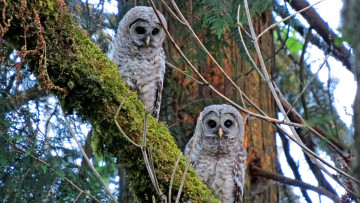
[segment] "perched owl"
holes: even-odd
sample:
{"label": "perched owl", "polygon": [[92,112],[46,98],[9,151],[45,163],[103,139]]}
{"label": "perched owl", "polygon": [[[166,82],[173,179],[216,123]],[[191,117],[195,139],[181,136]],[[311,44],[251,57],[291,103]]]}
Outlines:
{"label": "perched owl", "polygon": [[[147,111],[151,110],[151,114],[158,119],[161,101],[161,96],[165,70],[165,55],[162,46],[165,37],[165,33],[152,7],[137,6],[128,11],[119,24],[116,38],[110,43],[107,55],[118,67],[119,72],[127,85],[132,89],[136,90],[139,98],[145,106]],[[163,15],[159,13],[162,20],[166,26],[166,21]]]}
{"label": "perched owl", "polygon": [[[245,164],[247,153],[244,145],[244,124],[240,113],[232,106],[224,104],[222,105],[212,105],[205,108],[202,113],[202,121],[196,125],[200,125],[196,141],[191,158],[191,164],[195,170],[200,180],[211,189],[216,198],[223,203],[242,202],[242,198],[244,190]],[[187,144],[185,150],[185,156],[189,159],[191,148],[194,141],[194,135]]]}

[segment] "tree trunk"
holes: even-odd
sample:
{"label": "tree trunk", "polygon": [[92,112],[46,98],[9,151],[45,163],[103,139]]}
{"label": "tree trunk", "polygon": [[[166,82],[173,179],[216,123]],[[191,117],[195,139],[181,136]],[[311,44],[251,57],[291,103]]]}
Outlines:
{"label": "tree trunk", "polygon": [[[82,118],[89,121],[93,127],[93,146],[97,154],[108,152],[116,157],[120,162],[125,170],[137,199],[142,202],[150,201],[154,195],[157,200],[160,200],[150,180],[140,149],[128,141],[119,131],[113,119],[117,109],[129,91],[121,79],[116,66],[100,50],[71,19],[70,15],[66,14],[66,4],[61,0],[6,0],[0,2],[0,12],[2,17],[0,21],[0,42],[12,46],[17,50],[24,68],[29,68],[38,78],[43,87],[57,95],[61,104],[68,114],[75,111]],[[171,175],[180,152],[170,134],[166,125],[157,122],[151,115],[147,124],[147,138],[146,148],[152,155],[154,168],[159,186],[163,193],[167,194]],[[128,137],[137,144],[141,144],[143,135],[144,107],[137,98],[136,93],[132,93],[127,97],[117,120]],[[218,202],[207,187],[198,180],[194,170],[190,168],[187,175],[183,190],[183,200],[191,199],[196,202]],[[173,187],[173,195],[178,190],[186,163],[186,158],[182,156],[174,178]]]}
{"label": "tree trunk", "polygon": [[[247,172],[245,182],[245,202],[278,202],[278,185],[273,183],[266,179],[257,177],[251,174],[251,164],[255,165],[260,168],[273,172],[278,172],[278,168],[276,144],[275,136],[276,130],[272,124],[263,120],[257,119],[247,119],[245,130],[245,145],[248,151],[247,164]],[[251,70],[251,66],[245,59],[246,53],[240,53],[235,43],[231,50],[231,56],[236,62],[235,66],[232,70],[236,83],[247,96],[262,110],[271,117],[276,117],[276,108],[274,100],[269,88],[259,75],[256,70],[252,70],[247,76],[246,74]],[[274,55],[274,48],[273,33],[270,31],[260,38],[259,42],[264,60]],[[269,8],[261,16],[257,15],[253,18],[253,22],[256,34],[258,34],[273,23],[273,19]],[[274,69],[274,60],[269,60],[266,64],[268,73],[271,75]],[[258,58],[254,53],[251,53],[256,64],[259,65]],[[252,111],[256,111],[253,107],[247,107]],[[241,101],[239,94],[236,98]],[[244,76],[239,78],[240,74]]]}
{"label": "tree trunk", "polygon": [[[278,172],[277,154],[275,138],[275,134],[276,130],[271,123],[258,119],[248,119],[245,128],[245,145],[248,151],[247,166],[247,172],[245,180],[246,187],[245,192],[245,202],[278,202],[278,188],[277,184],[272,184],[266,179],[252,176],[250,169],[250,164],[254,164],[258,167],[271,172]],[[271,117],[276,117],[276,107],[271,93],[265,81],[262,81],[258,73],[254,70],[246,76],[252,66],[245,60],[246,54],[239,51],[239,44],[230,36],[231,32],[222,38],[228,38],[227,59],[222,61],[222,67],[225,71],[251,100],[267,114]],[[169,122],[169,126],[180,125],[185,122],[190,123],[195,126],[197,117],[202,109],[197,107],[190,112],[186,112],[177,109],[182,109],[183,103],[194,103],[202,100],[204,106],[213,103],[224,103],[224,101],[219,99],[215,93],[205,86],[194,83],[188,90],[180,94],[173,93],[170,99],[175,100],[172,106],[163,107],[164,111],[168,111],[168,108],[173,108],[168,112],[176,112],[173,118],[175,121]],[[208,57],[205,65],[199,65],[199,70],[208,81],[213,86],[219,91],[235,101],[241,103],[240,95],[237,92]],[[263,35],[259,41],[264,58],[265,59],[274,55],[274,43],[272,31]],[[253,20],[256,32],[258,34],[273,23],[273,19],[269,8],[261,16],[256,15]],[[170,24],[169,28],[175,36],[177,42],[181,47],[193,46],[194,41],[178,36],[179,27],[175,27]],[[185,145],[192,135],[193,129],[189,131],[181,131],[176,137],[177,143],[181,149]],[[180,84],[178,86],[184,86],[188,84],[185,76],[177,71],[172,71],[171,77]],[[190,10],[192,8],[187,1],[187,5],[182,11],[186,16],[189,22],[197,14]],[[174,60],[178,55],[171,46],[166,48],[168,55]],[[271,74],[274,68],[274,60],[270,60],[266,63],[268,73]],[[197,33],[204,44],[208,39],[201,36],[201,30]],[[254,108],[249,107],[251,110],[257,112]],[[253,53],[252,55],[256,60],[257,58]],[[162,102],[168,102],[167,98]],[[169,88],[169,84],[164,87]]]}

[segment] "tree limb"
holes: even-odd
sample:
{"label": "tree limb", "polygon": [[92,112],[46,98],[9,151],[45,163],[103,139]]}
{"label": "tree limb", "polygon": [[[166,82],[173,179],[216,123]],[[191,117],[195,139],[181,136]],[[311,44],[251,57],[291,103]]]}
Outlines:
{"label": "tree limb", "polygon": [[276,173],[269,172],[254,166],[251,166],[251,172],[255,175],[274,180],[278,182],[284,183],[284,184],[296,186],[305,189],[312,190],[322,195],[324,195],[328,197],[333,200],[337,203],[340,203],[340,201],[339,197],[328,191],[324,188],[320,187],[318,187],[305,183],[301,181],[292,179],[281,175]]}
{"label": "tree limb", "polygon": [[[61,0],[8,0],[0,2],[0,13],[6,17],[0,20],[0,24],[3,28],[8,19],[12,19],[8,30],[0,30],[3,41],[10,45],[19,52],[24,64],[28,64],[30,71],[36,74],[40,83],[58,97],[65,111],[69,114],[75,112],[82,118],[92,124],[94,133],[92,142],[96,153],[100,155],[108,152],[118,159],[125,170],[132,189],[140,202],[150,201],[155,192],[148,175],[140,149],[131,144],[119,133],[113,120],[117,108],[123,98],[129,90],[121,79],[116,66],[100,50],[71,19],[67,13],[65,3]],[[164,123],[158,123],[155,118],[149,117],[147,125],[147,148],[151,148],[155,172],[161,189],[168,189],[172,172],[178,156],[180,152],[171,136],[167,127]],[[131,94],[125,102],[117,120],[121,125],[127,135],[136,143],[141,143],[143,133],[144,107],[135,94]],[[189,168],[183,190],[182,200],[190,199],[196,202],[207,202],[210,196],[211,202],[218,202],[210,191],[198,178],[194,170]],[[186,158],[182,156],[175,174],[172,187],[174,191],[178,190],[186,163]]]}
{"label": "tree limb", "polygon": [[[329,26],[320,16],[315,10],[314,8],[311,8],[307,10],[301,13],[301,14],[307,21],[310,25],[322,38],[328,45],[328,46],[332,48],[333,52],[337,59],[339,59],[348,70],[354,73],[354,71],[351,63],[350,62],[350,57],[351,55],[349,51],[343,45],[337,46],[334,42],[337,37],[338,39],[338,36],[332,30]],[[287,0],[291,6],[293,8],[297,11],[309,6],[310,5],[307,1],[303,0]]]}

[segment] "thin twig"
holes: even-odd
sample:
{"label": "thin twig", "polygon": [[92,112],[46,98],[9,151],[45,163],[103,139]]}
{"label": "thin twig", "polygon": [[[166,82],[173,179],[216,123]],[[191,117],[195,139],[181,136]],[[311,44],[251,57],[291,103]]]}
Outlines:
{"label": "thin twig", "polygon": [[[208,88],[210,88],[213,92],[236,108],[250,116],[262,119],[275,124],[280,128],[279,124],[284,124],[289,126],[293,126],[303,128],[305,127],[305,125],[292,122],[288,121],[281,121],[277,119],[272,118],[267,115],[258,107],[244,94],[244,98],[252,105],[253,105],[255,109],[261,113],[262,115],[257,114],[246,109],[240,106],[222,94],[211,85],[199,72],[192,64],[184,54],[178,45],[172,37],[167,29],[161,19],[154,3],[152,0],[149,0],[166,34],[175,48],[181,56],[190,67],[200,78]],[[349,177],[355,181],[360,182],[360,181],[354,178],[335,167],[330,164],[326,161],[314,153],[311,154],[315,157],[327,165],[345,176]],[[305,146],[301,141],[299,137],[300,142],[296,140],[295,142],[306,151],[312,151]],[[285,135],[289,136],[294,141],[294,138],[288,134]],[[319,167],[325,171],[324,167],[320,165]]]}
{"label": "thin twig", "polygon": [[50,196],[52,188],[56,183],[58,179],[58,177],[56,177],[54,181],[53,182],[53,183],[50,187],[48,191],[47,196],[46,195],[45,200],[49,200],[48,199]]}
{"label": "thin twig", "polygon": [[[146,144],[147,126],[148,114],[153,110],[151,109],[145,112],[144,126],[142,142],[141,145],[136,144],[135,142],[130,139],[122,129],[118,122],[116,120],[120,111],[128,96],[131,92],[128,92],[125,96],[118,108],[114,117],[114,121],[122,135],[131,143],[135,146],[139,148],[140,148],[141,151],[143,156],[146,168],[150,177],[150,179],[157,192],[162,199],[164,199],[164,195],[159,187],[153,168],[152,168],[147,155],[146,148]],[[165,196],[165,200],[167,199]]]}
{"label": "thin twig", "polygon": [[340,203],[340,201],[339,197],[322,187],[318,187],[302,182],[304,181],[296,180],[292,179],[281,175],[276,173],[266,171],[255,166],[251,166],[251,168],[250,170],[256,175],[270,179],[289,185],[297,186],[298,187],[309,190],[312,190],[318,193],[319,194],[324,195],[335,201],[336,203]]}
{"label": "thin twig", "polygon": [[274,59],[279,52],[280,54],[281,49],[282,51],[286,45],[286,43],[289,37],[290,25],[286,25],[288,26],[287,29],[286,36],[284,40],[282,40],[281,36],[279,31],[277,30],[278,31],[279,41],[283,43],[282,44],[278,50],[271,56],[266,59],[265,58],[265,62],[266,62],[272,59],[273,57]]}
{"label": "thin twig", "polygon": [[117,203],[117,201],[115,197],[114,197],[105,183],[100,175],[97,171],[88,157],[85,152],[80,143],[77,139],[74,132],[73,131],[68,120],[62,107],[60,105],[61,110],[65,120],[67,126],[70,132],[70,133],[74,139],[83,156],[88,164],[88,165],[98,179],[99,181],[103,186],[105,190],[109,195],[114,202]]}
{"label": "thin twig", "polygon": [[[158,184],[156,177],[155,172],[152,168],[148,157],[147,155],[146,146],[147,125],[148,115],[151,110],[145,113],[144,125],[144,129],[142,143],[140,146],[141,152],[142,152],[145,163],[145,165],[150,177],[150,179],[152,183],[155,188],[156,192],[157,192],[161,199],[164,199],[164,196]],[[167,199],[165,196],[165,200]]]}
{"label": "thin twig", "polygon": [[137,147],[141,148],[139,147],[141,146],[137,144],[128,137],[125,132],[124,132],[119,124],[116,119],[117,119],[119,113],[121,109],[127,98],[131,92],[128,92],[123,99],[121,103],[118,108],[114,117],[114,121],[117,127],[123,136],[130,142]]}
{"label": "thin twig", "polygon": [[[323,159],[305,145],[300,141],[299,141],[292,136],[288,134],[285,130],[278,125],[277,124],[278,129],[283,133],[290,139],[300,146],[307,154],[310,158],[312,156],[316,158],[322,162],[329,167],[333,169],[339,173],[352,180],[358,183],[360,183],[360,181],[357,179],[351,176],[343,171],[332,165],[327,161]],[[326,170],[322,165],[318,165],[321,169],[331,177],[333,177],[333,175]]]}
{"label": "thin twig", "polygon": [[171,177],[170,181],[169,192],[168,199],[169,203],[171,203],[171,193],[172,189],[173,181],[176,171],[177,168],[181,157],[182,156],[182,152],[180,151],[179,155],[175,164],[174,167]]}
{"label": "thin twig", "polygon": [[236,22],[239,23],[236,25],[240,26],[240,27],[251,40],[254,40],[252,37],[243,26],[240,22],[241,21]]}
{"label": "thin twig", "polygon": [[252,64],[255,69],[264,81],[266,81],[266,80],[261,72],[255,63],[250,54],[244,41],[240,27],[242,27],[242,26],[239,19],[240,13],[240,5],[241,7],[240,3],[238,6],[237,15],[237,24],[238,30],[240,37],[243,47],[244,48],[246,53]]}
{"label": "thin twig", "polygon": [[275,23],[268,27],[255,38],[258,39],[264,34],[268,31],[272,29],[278,25],[279,24],[289,19],[297,14],[298,14],[305,11],[310,8],[320,3],[325,0],[321,0],[317,2],[304,8],[293,14],[283,19],[278,22]]}
{"label": "thin twig", "polygon": [[178,203],[180,200],[181,193],[183,188],[187,173],[188,169],[190,165],[192,153],[196,143],[198,134],[199,132],[202,120],[202,112],[201,112],[198,119],[194,135],[193,143],[192,143],[190,151],[188,157],[186,165],[181,182],[181,184],[180,184],[177,196],[176,201],[175,203]]}
{"label": "thin twig", "polygon": [[167,202],[167,197],[164,195],[163,194],[159,186],[159,185],[155,171],[154,162],[154,161],[151,148],[149,147],[148,146],[147,151],[149,155],[149,161],[151,169],[152,170],[155,182],[155,187],[157,187],[160,192],[162,202],[163,201],[165,201],[165,203]]}
{"label": "thin twig", "polygon": [[77,203],[76,202],[82,194],[82,191],[80,191],[80,192],[74,200],[73,203]]}
{"label": "thin twig", "polygon": [[[292,120],[293,122],[302,123],[304,124],[306,128],[308,128],[310,132],[311,132],[314,134],[328,145],[329,145],[331,149],[338,153],[339,155],[345,159],[348,157],[330,140],[326,138],[316,130],[312,127],[303,119],[299,113],[298,113],[293,109],[292,108],[291,113],[295,115],[293,119]],[[285,108],[289,108],[290,105],[279,90],[279,89],[274,82],[274,86],[277,88],[276,90],[279,95],[282,105]]]}
{"label": "thin twig", "polygon": [[[209,52],[200,39],[196,34],[194,30],[193,30],[191,26],[181,12],[174,0],[170,0],[170,1],[180,17],[183,22],[185,22],[185,25],[188,29],[197,42],[201,48],[216,66],[224,76],[232,85],[239,93],[242,98],[242,94],[244,94],[240,88],[224,70],[215,59],[210,52]],[[244,107],[245,108],[246,108],[245,103],[243,103]],[[153,0],[149,0],[151,1]]]}
{"label": "thin twig", "polygon": [[[284,117],[285,117],[286,121],[290,122],[289,118],[287,116],[286,118],[286,113],[282,105],[273,85],[271,81],[264,62],[260,49],[258,41],[259,38],[255,35],[254,27],[252,23],[249,9],[247,0],[244,0],[244,4],[249,26],[250,27],[251,35],[255,38],[254,43],[257,54],[259,58],[260,64],[268,85],[277,105],[279,108]],[[336,167],[333,166],[325,160],[321,159],[321,161],[335,170],[340,173],[351,179],[360,183],[360,181],[341,170]],[[319,168],[323,169],[323,171],[328,171],[311,155],[316,154],[307,148],[308,147],[305,148],[312,152],[309,154],[309,156]],[[305,147],[295,129],[293,126],[290,126],[293,135],[296,139],[300,143]]]}
{"label": "thin twig", "polygon": [[327,55],[324,61],[318,69],[316,73],[314,74],[310,80],[303,89],[297,97],[289,109],[286,114],[287,117],[289,113],[297,102],[302,94],[304,93],[310,84],[317,75],[324,65],[328,59],[330,55]]}
{"label": "thin twig", "polygon": [[166,61],[166,64],[170,67],[176,70],[177,70],[186,76],[196,81],[198,84],[202,85],[205,84],[199,81],[193,77],[185,73],[185,71],[183,71],[172,64],[170,62]]}
{"label": "thin twig", "polygon": [[[82,192],[86,194],[93,199],[98,202],[101,203],[101,201],[99,200],[94,196],[87,192],[83,190],[72,182],[71,180],[65,177],[63,177],[63,179],[75,188],[80,192]],[[47,166],[51,170],[58,175],[59,175],[55,169],[50,166],[50,164],[49,164],[43,160],[36,157],[32,155],[29,155],[38,162],[42,164]],[[15,145],[12,145],[14,148],[20,151],[25,154],[26,152],[26,151],[19,147]]]}
{"label": "thin twig", "polygon": [[211,89],[213,92],[236,108],[237,108],[241,111],[251,116],[265,120],[272,123],[283,124],[291,126],[302,127],[304,127],[304,125],[296,123],[285,121],[281,121],[277,119],[269,117],[270,116],[265,115],[263,111],[258,107],[244,94],[243,95],[246,101],[248,101],[257,111],[261,112],[262,115],[252,112],[240,106],[227,97],[221,93],[210,84],[199,72],[184,54],[177,43],[175,41],[165,26],[164,23],[160,17],[158,12],[156,9],[154,2],[150,0],[150,2],[165,32],[169,38],[171,42],[175,48],[181,56],[194,72],[200,77],[201,81],[203,81],[204,85]]}
{"label": "thin twig", "polygon": [[165,6],[168,11],[173,15],[175,19],[179,21],[180,23],[185,25],[185,21],[184,23],[173,11],[169,6],[164,0],[162,0],[162,2]]}

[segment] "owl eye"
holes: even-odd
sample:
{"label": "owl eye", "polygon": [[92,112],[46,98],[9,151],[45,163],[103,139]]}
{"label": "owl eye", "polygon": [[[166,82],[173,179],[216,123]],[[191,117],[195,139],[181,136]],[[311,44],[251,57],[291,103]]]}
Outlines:
{"label": "owl eye", "polygon": [[231,127],[233,123],[232,122],[231,120],[227,120],[224,122],[224,126],[227,128]]}
{"label": "owl eye", "polygon": [[207,123],[210,128],[215,128],[216,126],[216,122],[213,120],[209,120]]}
{"label": "owl eye", "polygon": [[146,31],[144,27],[139,26],[135,28],[136,33],[140,34],[144,34]]}
{"label": "owl eye", "polygon": [[159,29],[158,28],[155,28],[154,30],[153,28],[152,35],[155,35],[159,33]]}

